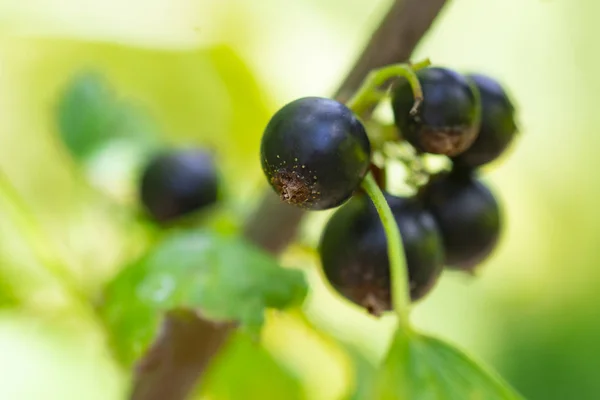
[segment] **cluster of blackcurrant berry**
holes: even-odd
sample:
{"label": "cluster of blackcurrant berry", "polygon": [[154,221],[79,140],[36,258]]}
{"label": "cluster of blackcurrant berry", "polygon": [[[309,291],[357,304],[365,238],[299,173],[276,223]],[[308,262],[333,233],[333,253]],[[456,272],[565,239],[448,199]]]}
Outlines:
{"label": "cluster of blackcurrant berry", "polygon": [[[406,78],[399,78],[391,90],[393,111],[397,135],[393,141],[413,148],[417,159],[428,153],[448,156],[451,168],[428,175],[426,182],[414,188],[416,193],[408,197],[399,197],[385,192],[385,183],[379,183],[399,229],[405,254],[411,300],[416,301],[426,295],[435,284],[444,267],[472,272],[493,250],[498,240],[501,224],[500,208],[492,193],[477,177],[478,168],[498,158],[506,149],[517,133],[514,107],[500,84],[490,77],[482,75],[464,75],[445,68],[429,67],[416,71],[423,97],[416,108],[414,89]],[[324,210],[340,206],[329,220],[322,235],[319,249],[324,273],[331,285],[346,298],[376,314],[392,309],[389,259],[384,227],[372,202],[360,189],[362,180],[373,167],[374,146],[362,122],[350,108],[334,99],[307,97],[293,101],[276,112],[265,129],[261,145],[261,158],[263,170],[271,186],[285,202],[310,210]]]}

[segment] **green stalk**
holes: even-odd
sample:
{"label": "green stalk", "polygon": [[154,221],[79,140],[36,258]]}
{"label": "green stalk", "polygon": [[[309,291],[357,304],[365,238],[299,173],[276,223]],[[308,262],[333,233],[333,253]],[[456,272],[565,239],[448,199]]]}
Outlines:
{"label": "green stalk", "polygon": [[0,171],[0,196],[4,198],[8,203],[7,211],[10,213],[11,218],[18,227],[25,240],[28,242],[29,246],[37,260],[63,287],[64,290],[69,293],[73,300],[80,306],[87,308],[88,300],[84,292],[80,290],[79,286],[71,272],[66,266],[67,264],[58,253],[53,246],[48,235],[35,217],[25,201],[4,174]]}
{"label": "green stalk", "polygon": [[390,268],[392,295],[392,301],[395,311],[398,316],[400,326],[408,328],[408,318],[410,302],[408,278],[403,246],[399,229],[391,210],[382,192],[371,173],[368,173],[363,181],[362,186],[371,199],[381,219],[386,235]]}
{"label": "green stalk", "polygon": [[[399,319],[400,326],[409,328],[408,319],[410,301],[408,277],[402,241],[399,230],[394,217],[380,189],[370,172],[363,181],[362,186],[373,202],[381,219],[386,234],[389,257],[393,307]],[[410,114],[416,114],[419,106],[423,100],[423,94],[421,86],[415,71],[427,67],[431,62],[427,59],[415,64],[395,64],[371,71],[357,92],[346,104],[358,116],[363,115],[380,102],[387,93],[380,88],[393,78],[404,77],[412,88],[414,99],[414,104]]]}
{"label": "green stalk", "polygon": [[345,104],[358,115],[362,115],[381,100],[386,94],[378,89],[389,80],[393,78],[402,77],[406,78],[412,88],[415,101],[413,107],[410,112],[414,115],[417,111],[419,106],[423,100],[423,95],[421,86],[415,71],[426,67],[430,65],[429,59],[414,64],[395,64],[371,71],[367,76],[365,80],[354,96]]}

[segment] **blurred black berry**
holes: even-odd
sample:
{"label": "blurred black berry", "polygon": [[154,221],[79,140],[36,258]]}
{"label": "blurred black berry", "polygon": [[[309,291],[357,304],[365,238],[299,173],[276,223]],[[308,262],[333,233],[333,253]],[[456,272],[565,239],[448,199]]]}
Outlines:
{"label": "blurred black berry", "polygon": [[421,188],[419,195],[426,207],[433,215],[441,232],[445,251],[445,265],[449,268],[472,271],[490,255],[496,246],[499,237],[501,226],[500,208],[494,196],[487,187],[470,173],[454,172],[440,174],[433,177],[428,184]]}
{"label": "blurred black berry", "polygon": [[167,222],[199,210],[216,202],[218,193],[218,180],[217,173],[213,158],[208,152],[198,149],[183,149],[169,151],[158,155],[151,159],[143,171],[140,186],[140,200],[152,218],[160,222]]}
{"label": "blurred black berry", "polygon": [[467,76],[475,85],[479,91],[482,106],[480,130],[476,140],[467,150],[453,159],[454,164],[461,168],[476,168],[497,159],[505,150],[513,140],[517,133],[517,127],[515,121],[515,110],[511,101],[501,85],[491,77],[479,74],[475,74]]}

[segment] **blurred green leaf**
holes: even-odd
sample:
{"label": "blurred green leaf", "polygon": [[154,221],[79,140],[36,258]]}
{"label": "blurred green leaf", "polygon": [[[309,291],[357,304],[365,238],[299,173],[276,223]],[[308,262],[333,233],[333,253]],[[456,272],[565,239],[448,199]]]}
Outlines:
{"label": "blurred green leaf", "polygon": [[201,393],[207,393],[211,399],[224,400],[234,400],[238,399],[253,400],[282,399],[293,400],[305,398],[300,380],[284,367],[261,345],[246,334],[238,333],[231,340],[226,347],[217,357],[211,367],[205,383],[202,387]]}
{"label": "blurred green leaf", "polygon": [[583,399],[597,399],[600,392],[600,382],[597,378],[598,365],[600,328],[600,311],[597,306],[598,300],[591,298],[585,298],[579,303],[565,303],[558,307],[552,307],[542,313],[528,315],[526,319],[517,314],[507,319],[503,326],[504,330],[499,336],[506,340],[501,346],[498,368],[507,379],[526,396],[532,399],[559,400],[572,398]]}
{"label": "blurred green leaf", "polygon": [[20,301],[19,295],[16,291],[17,287],[15,287],[15,280],[10,270],[6,270],[6,266],[15,261],[10,259],[7,254],[0,254],[0,309],[11,308],[19,305]]}
{"label": "blurred green leaf", "polygon": [[12,288],[0,280],[0,309],[9,308],[16,306],[19,302]]}
{"label": "blurred green leaf", "polygon": [[386,400],[408,399],[413,400],[496,400],[516,400],[522,398],[497,376],[493,372],[487,371],[466,355],[457,349],[441,340],[412,332],[398,331],[395,336],[386,360],[382,369],[377,389],[377,399]]}
{"label": "blurred green leaf", "polygon": [[143,259],[127,268],[108,285],[102,307],[102,312],[113,336],[112,343],[119,359],[127,364],[132,363],[143,351],[154,336],[161,311],[177,308],[198,308],[205,317],[217,320],[237,321],[250,332],[257,333],[263,322],[263,315],[265,307],[281,309],[301,304],[307,292],[307,284],[301,271],[281,268],[272,257],[238,237],[220,235],[206,231],[176,233],[156,245]]}
{"label": "blurred green leaf", "polygon": [[368,399],[371,397],[376,380],[377,372],[377,367],[354,346],[343,342],[338,342],[346,351],[351,360],[352,365],[354,369],[353,385],[349,394],[345,399],[348,400],[359,400]]}
{"label": "blurred green leaf", "polygon": [[145,113],[134,105],[119,98],[102,76],[94,73],[82,73],[74,77],[66,87],[59,101],[57,116],[60,137],[70,152],[77,160],[84,161],[116,140],[132,142],[142,149],[155,142],[157,137],[156,127]]}

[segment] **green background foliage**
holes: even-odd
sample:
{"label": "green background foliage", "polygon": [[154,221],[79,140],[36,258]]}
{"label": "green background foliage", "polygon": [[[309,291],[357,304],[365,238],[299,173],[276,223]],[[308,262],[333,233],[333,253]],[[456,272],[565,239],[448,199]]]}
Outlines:
{"label": "green background foliage", "polygon": [[[20,210],[5,195],[0,198],[0,399],[119,399],[127,392],[129,371],[116,361],[93,310],[65,288],[61,275],[70,273],[85,295],[101,303],[104,286],[146,253],[159,234],[144,221],[135,205],[134,183],[143,157],[158,146],[201,144],[215,150],[226,184],[227,210],[219,210],[206,223],[228,230],[250,212],[264,186],[257,155],[260,135],[271,113],[288,100],[307,95],[329,95],[339,82],[390,2],[354,0],[280,2],[233,0],[208,2],[189,0],[41,2],[37,0],[0,1],[0,168],[40,225],[36,235],[25,234],[32,223],[19,217]],[[508,87],[517,103],[522,135],[507,157],[486,169],[485,178],[502,201],[506,223],[500,246],[475,280],[447,272],[433,294],[415,308],[412,316],[418,329],[457,344],[492,366],[528,399],[595,399],[600,390],[595,374],[598,356],[600,260],[596,243],[600,235],[600,213],[596,204],[600,183],[593,175],[598,165],[596,93],[600,90],[600,54],[594,41],[600,32],[596,20],[600,7],[597,1],[453,0],[418,49],[414,60],[429,57],[433,63],[495,75]],[[299,313],[267,312],[260,346],[244,334],[232,338],[196,398],[238,399],[233,382],[253,399],[290,392],[289,398],[328,399],[350,398],[356,388],[369,386],[371,366],[382,359],[393,335],[393,319],[375,320],[337,297],[323,281],[314,254],[304,248],[314,244],[328,212],[312,214],[302,226],[301,245],[288,250],[280,264],[305,271],[311,290],[304,310],[312,322],[308,324]],[[93,126],[123,127],[109,130],[119,140],[103,141],[92,128],[93,140],[64,147],[59,139],[72,127],[93,122]],[[70,110],[89,94],[94,100],[99,113],[81,114]],[[38,241],[39,252],[62,268],[50,271],[32,252],[31,240]],[[261,376],[274,377],[267,387]]]}

